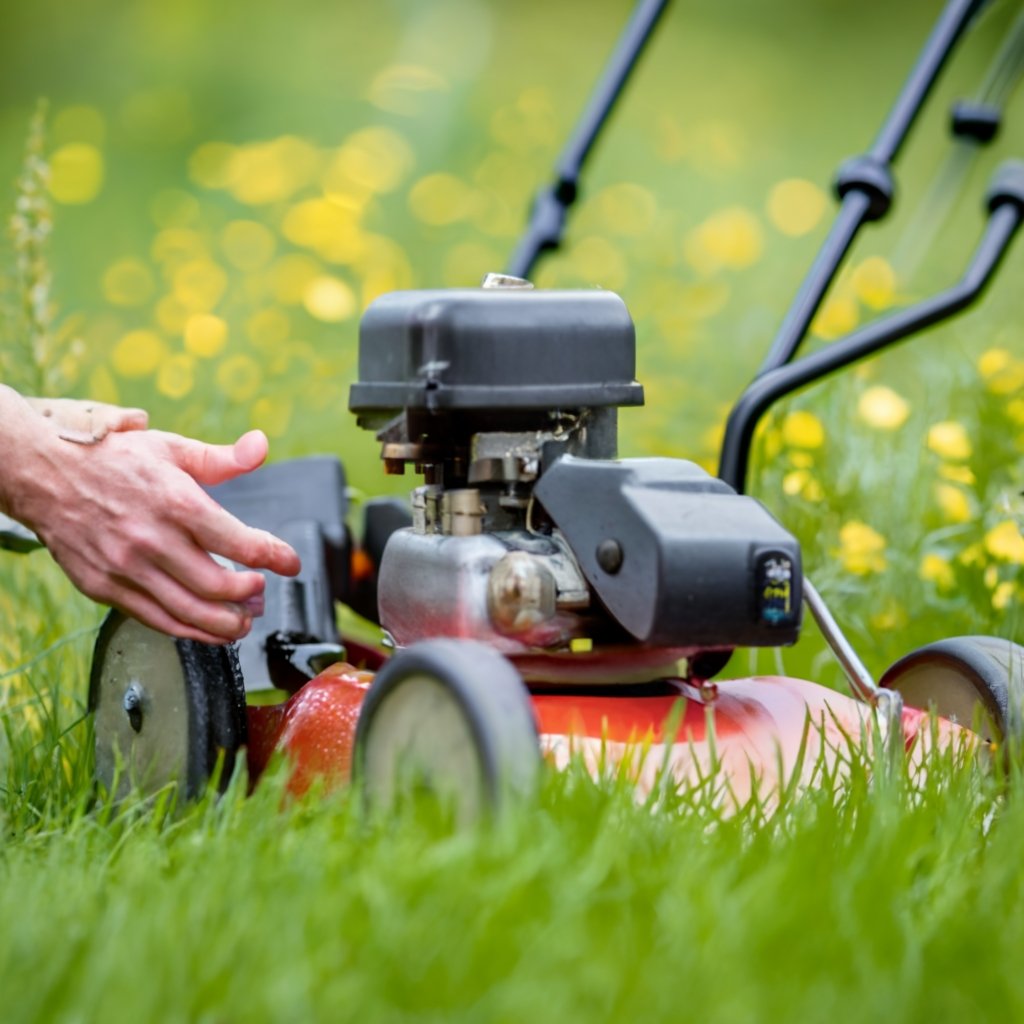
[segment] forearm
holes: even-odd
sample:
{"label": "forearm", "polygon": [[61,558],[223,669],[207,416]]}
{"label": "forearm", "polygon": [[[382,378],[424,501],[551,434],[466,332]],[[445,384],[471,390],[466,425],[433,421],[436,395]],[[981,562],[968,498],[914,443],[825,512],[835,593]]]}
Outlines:
{"label": "forearm", "polygon": [[6,385],[0,385],[0,430],[2,434],[2,454],[0,458],[0,511],[34,528],[36,523],[29,521],[34,511],[45,501],[46,480],[52,473],[62,471],[57,467],[59,451],[58,446],[63,444],[50,423],[36,412],[22,396]]}

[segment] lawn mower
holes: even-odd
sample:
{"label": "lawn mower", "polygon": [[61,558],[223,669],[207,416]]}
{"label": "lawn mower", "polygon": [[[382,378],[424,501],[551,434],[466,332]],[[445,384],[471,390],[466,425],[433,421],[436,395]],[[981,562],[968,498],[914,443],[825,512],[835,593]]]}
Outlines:
{"label": "lawn mower", "polygon": [[[851,742],[910,752],[938,744],[999,745],[1019,734],[1024,687],[1024,648],[1004,639],[960,636],[929,645],[902,658],[876,684],[803,571],[799,543],[757,500],[745,494],[749,455],[757,424],[776,400],[967,308],[987,286],[1024,218],[1024,163],[1005,163],[989,185],[982,236],[959,282],[940,294],[898,310],[801,359],[796,352],[861,226],[884,217],[893,199],[893,161],[943,66],[984,3],[949,0],[871,149],[841,166],[835,183],[840,210],[757,375],[729,415],[717,477],[683,458],[618,458],[617,410],[644,402],[635,374],[635,332],[624,302],[611,291],[538,290],[528,282],[540,253],[558,246],[584,162],[667,2],[641,0],[507,268],[475,288],[397,292],[376,299],[360,321],[358,376],[348,403],[361,426],[376,433],[386,473],[419,473],[409,503],[382,497],[366,503],[359,540],[349,528],[345,473],[337,457],[317,456],[276,464],[211,490],[240,519],[280,535],[299,551],[303,567],[296,579],[267,578],[266,614],[238,645],[218,648],[161,635],[113,610],[100,629],[92,661],[89,705],[95,717],[96,777],[108,789],[157,788],[176,781],[189,795],[230,776],[240,751],[254,781],[278,750],[292,759],[291,788],[300,793],[316,779],[355,780],[371,803],[386,805],[411,787],[426,785],[454,803],[460,818],[471,818],[532,785],[544,757],[559,767],[580,756],[595,773],[621,767],[645,793],[658,777],[715,788],[715,799],[736,806],[808,776],[821,757],[836,763]],[[774,676],[723,678],[735,648],[791,646],[798,637],[806,605],[849,680],[852,697],[801,679]],[[953,108],[952,129],[960,147],[984,146],[995,136],[1024,51],[1024,20],[1017,21],[980,96]],[[381,626],[381,648],[338,635],[338,602]],[[267,704],[260,693],[284,690],[287,700]]]}

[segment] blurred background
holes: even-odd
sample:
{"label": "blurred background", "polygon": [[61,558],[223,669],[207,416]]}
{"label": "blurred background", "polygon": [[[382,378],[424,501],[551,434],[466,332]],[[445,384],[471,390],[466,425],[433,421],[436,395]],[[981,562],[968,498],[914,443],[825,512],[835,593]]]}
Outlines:
{"label": "blurred background", "polygon": [[[273,457],[338,452],[358,492],[404,491],[414,482],[380,475],[377,444],[349,421],[346,391],[355,374],[359,314],[376,295],[395,288],[477,285],[485,272],[504,267],[529,210],[633,6],[624,0],[498,3],[494,0],[294,0],[289,5],[235,0],[40,0],[7,8],[0,46],[0,201],[13,228],[4,239],[3,379],[24,388],[145,406],[155,425],[223,442],[256,425],[270,435]],[[754,372],[832,217],[830,181],[841,160],[867,148],[942,6],[935,0],[777,0],[690,0],[672,5],[591,160],[563,252],[545,259],[535,277],[539,286],[605,287],[622,293],[637,323],[639,372],[648,405],[622,414],[622,453],[686,456],[714,468],[724,415]],[[890,661],[914,637],[1014,630],[1020,591],[1024,356],[1019,295],[1024,247],[1018,245],[978,311],[785,403],[762,432],[752,490],[804,540],[808,568],[859,639]],[[993,2],[960,48],[898,166],[899,196],[887,224],[867,230],[814,328],[813,347],[954,281],[979,235],[985,182],[1000,159],[1024,154],[1019,97],[998,137],[954,190],[930,186],[950,147],[946,125],[951,101],[975,94],[1021,4]]]}

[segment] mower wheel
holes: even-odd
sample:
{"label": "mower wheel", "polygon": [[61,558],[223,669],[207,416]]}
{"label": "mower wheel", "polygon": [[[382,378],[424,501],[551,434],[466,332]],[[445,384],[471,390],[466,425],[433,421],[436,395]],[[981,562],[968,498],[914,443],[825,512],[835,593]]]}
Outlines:
{"label": "mower wheel", "polygon": [[541,761],[537,729],[529,694],[516,669],[495,650],[477,641],[440,638],[420,642],[396,654],[377,674],[362,706],[355,737],[353,770],[368,806],[387,808],[416,790],[431,792],[463,825],[499,808],[509,797],[529,790],[535,783]]}
{"label": "mower wheel", "polygon": [[906,704],[925,710],[931,709],[941,716],[969,728],[976,728],[984,740],[997,743],[1022,737],[1022,700],[1024,696],[1024,647],[1007,640],[988,636],[969,636],[946,639],[927,645],[905,656],[889,668],[880,681],[880,685],[900,692]]}
{"label": "mower wheel", "polygon": [[151,794],[171,783],[179,784],[188,798],[201,794],[222,756],[220,783],[222,790],[231,778],[236,751],[246,742],[245,691],[234,648],[207,645],[191,640],[178,640],[143,625],[117,611],[111,611],[101,627],[94,650],[90,680],[89,705],[94,720],[96,778],[107,790],[123,796],[133,789]]}

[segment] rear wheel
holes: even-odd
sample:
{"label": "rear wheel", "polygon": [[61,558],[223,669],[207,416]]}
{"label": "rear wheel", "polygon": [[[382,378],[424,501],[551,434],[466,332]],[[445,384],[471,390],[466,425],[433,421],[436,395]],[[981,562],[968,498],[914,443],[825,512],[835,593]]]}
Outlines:
{"label": "rear wheel", "polygon": [[538,736],[529,693],[513,666],[492,648],[472,640],[438,639],[421,642],[396,654],[376,676],[363,705],[357,727],[354,752],[354,773],[370,806],[389,807],[414,790],[427,790],[453,811],[457,822],[464,824],[500,806],[506,798],[533,787],[540,765]]}
{"label": "rear wheel", "polygon": [[233,769],[236,752],[246,741],[245,692],[234,649],[180,640],[156,631],[114,610],[103,623],[94,650],[90,681],[89,707],[94,717],[96,779],[108,790],[121,797],[134,788],[150,794],[173,782],[182,787],[186,796],[194,797],[204,789],[223,756],[221,787],[226,786]]}
{"label": "rear wheel", "polygon": [[1022,735],[1022,699],[1024,695],[1024,647],[1004,639],[984,636],[970,636],[947,639],[927,645],[907,655],[889,668],[880,681],[882,686],[899,691],[908,705],[928,710],[968,728],[976,728],[984,739],[998,743],[1020,739]]}

